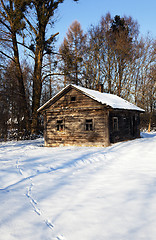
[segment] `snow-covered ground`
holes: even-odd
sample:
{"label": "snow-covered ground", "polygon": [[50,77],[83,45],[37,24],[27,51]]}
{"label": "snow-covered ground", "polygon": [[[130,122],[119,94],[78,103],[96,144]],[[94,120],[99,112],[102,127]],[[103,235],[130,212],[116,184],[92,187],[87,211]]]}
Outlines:
{"label": "snow-covered ground", "polygon": [[29,141],[9,142],[0,144],[0,239],[5,240],[112,240],[156,240],[156,134],[151,134],[143,133],[143,138],[115,144],[106,148],[89,148],[71,147],[49,148],[43,147],[43,139]]}

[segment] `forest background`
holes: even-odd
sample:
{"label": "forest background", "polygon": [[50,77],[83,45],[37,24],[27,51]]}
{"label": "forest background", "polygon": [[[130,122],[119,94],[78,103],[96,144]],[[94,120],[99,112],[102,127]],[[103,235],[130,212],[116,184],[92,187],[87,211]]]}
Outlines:
{"label": "forest background", "polygon": [[[155,112],[156,104],[156,39],[149,34],[145,36],[140,35],[138,22],[130,16],[112,16],[108,13],[101,17],[98,23],[89,26],[87,31],[84,32],[79,22],[75,20],[69,27],[67,33],[58,50],[56,47],[56,42],[59,32],[54,32],[56,13],[60,6],[64,4],[64,0],[47,0],[43,1],[37,0],[0,0],[0,103],[0,139],[5,140],[15,138],[20,139],[31,138],[42,132],[42,117],[38,115],[37,109],[55,94],[63,87],[70,83],[86,87],[92,89],[96,89],[98,84],[103,84],[104,88],[104,92],[116,94],[146,110],[146,114],[142,117],[142,128],[150,130],[156,128],[156,116]],[[79,2],[76,0],[72,2]]]}

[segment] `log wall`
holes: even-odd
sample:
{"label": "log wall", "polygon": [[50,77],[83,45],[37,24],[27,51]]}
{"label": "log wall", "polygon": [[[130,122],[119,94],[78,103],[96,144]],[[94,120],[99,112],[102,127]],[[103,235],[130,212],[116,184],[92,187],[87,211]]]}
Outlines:
{"label": "log wall", "polygon": [[[113,143],[120,141],[132,139],[140,137],[140,113],[136,111],[111,109],[87,96],[77,89],[72,88],[68,89],[60,95],[56,96],[50,104],[44,111],[44,132],[45,146],[68,146],[72,145],[81,146],[107,146]],[[92,125],[87,130],[86,124],[86,120],[90,123],[92,120]],[[118,124],[117,129],[114,129],[114,117]]]}
{"label": "log wall", "polygon": [[[140,115],[137,111],[119,110],[111,110],[109,114],[109,124],[110,142],[113,143],[120,141],[127,140],[128,140],[140,137]],[[118,128],[116,131],[113,127],[113,118],[116,117],[118,118]]]}
{"label": "log wall", "polygon": [[[67,93],[59,99],[48,108],[45,113],[45,135],[44,133],[45,141],[45,146],[62,146],[60,145],[66,146],[70,145],[85,146],[109,146],[108,117],[108,109],[104,108],[102,104],[100,104],[89,97],[74,89],[73,89]],[[92,130],[88,131],[86,129],[86,120],[92,120]],[[58,121],[62,121],[63,129],[58,131],[57,124]]]}

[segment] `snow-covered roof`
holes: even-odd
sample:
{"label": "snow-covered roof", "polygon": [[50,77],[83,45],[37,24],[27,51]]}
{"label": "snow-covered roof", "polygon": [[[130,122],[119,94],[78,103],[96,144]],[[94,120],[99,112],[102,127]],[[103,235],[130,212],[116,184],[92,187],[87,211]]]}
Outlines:
{"label": "snow-covered roof", "polygon": [[98,91],[89,89],[79,86],[70,84],[64,88],[57,94],[42,106],[38,109],[38,111],[42,110],[44,108],[48,105],[58,96],[66,89],[70,87],[72,87],[83,92],[84,94],[98,102],[108,106],[114,109],[121,109],[134,110],[144,112],[144,110],[131,103],[116,95],[115,95],[108,93],[102,93]]}

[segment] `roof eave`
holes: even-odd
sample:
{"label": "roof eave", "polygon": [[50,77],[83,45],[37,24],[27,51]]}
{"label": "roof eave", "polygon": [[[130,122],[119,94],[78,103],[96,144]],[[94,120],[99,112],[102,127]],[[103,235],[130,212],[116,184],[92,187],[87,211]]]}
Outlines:
{"label": "roof eave", "polygon": [[46,107],[47,108],[49,106],[52,101],[53,101],[66,90],[69,88],[73,88],[76,89],[76,90],[81,92],[87,96],[100,103],[106,107],[112,109],[116,110],[120,110],[121,112],[121,110],[136,111],[143,113],[145,112],[145,110],[138,107],[137,107],[138,109],[117,108],[115,108],[111,106],[106,104],[107,103],[101,103],[103,102],[99,101],[91,95],[82,90],[76,87],[78,86],[71,84],[68,85],[60,91],[53,97],[49,100],[37,110],[37,112],[44,111]]}
{"label": "roof eave", "polygon": [[141,109],[135,109],[121,108],[114,108],[112,107],[113,110],[118,110],[122,111],[120,110],[131,111],[135,111],[143,113],[146,111],[140,108]]}
{"label": "roof eave", "polygon": [[39,108],[38,107],[37,112],[43,111],[46,107],[48,107],[49,104],[56,98],[65,90],[72,86],[70,83],[69,85],[68,85],[60,91],[53,97],[49,100],[43,105]]}

